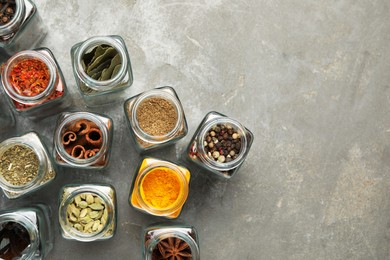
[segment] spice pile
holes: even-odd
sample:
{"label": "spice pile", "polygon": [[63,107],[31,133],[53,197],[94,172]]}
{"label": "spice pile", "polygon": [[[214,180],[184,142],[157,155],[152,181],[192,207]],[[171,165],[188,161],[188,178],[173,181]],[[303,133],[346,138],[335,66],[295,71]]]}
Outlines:
{"label": "spice pile", "polygon": [[14,16],[16,9],[16,5],[15,0],[0,0],[0,25],[4,25],[10,22]]}
{"label": "spice pile", "polygon": [[62,143],[67,153],[73,157],[79,159],[86,159],[90,158],[94,156],[100,151],[103,141],[102,131],[100,129],[94,122],[85,119],[81,119],[73,123],[64,130],[62,136]]}
{"label": "spice pile", "polygon": [[6,150],[0,157],[0,174],[6,181],[12,185],[18,186],[22,186],[27,184],[34,180],[37,177],[39,168],[39,161],[38,157],[34,151],[30,148],[26,146],[20,145],[14,145]]}
{"label": "spice pile", "polygon": [[169,101],[163,98],[157,97],[152,97],[144,100],[140,103],[137,109],[136,114],[136,118],[141,129],[148,134],[152,136],[161,136],[166,135],[173,130],[177,122],[178,118],[177,110],[173,104]]}
{"label": "spice pile", "polygon": [[2,224],[0,228],[0,259],[8,260],[17,259],[22,256],[22,252],[30,245],[30,236],[26,228],[19,224],[15,222],[7,222]]}
{"label": "spice pile", "polygon": [[191,249],[188,243],[177,237],[170,237],[160,241],[154,249],[153,252],[152,256],[152,260],[168,260],[172,259],[177,260],[188,260],[192,259]]}
{"label": "spice pile", "polygon": [[174,204],[177,200],[179,196],[181,189],[181,185],[176,173],[172,170],[168,168],[164,167],[153,169],[146,174],[141,184],[141,193],[145,202],[154,208],[163,209],[168,208]]}
{"label": "spice pile", "polygon": [[205,150],[210,158],[221,163],[226,163],[235,160],[238,156],[240,152],[241,148],[241,138],[239,133],[230,125],[221,124],[217,124],[210,129],[206,134],[204,140],[204,144]]}
{"label": "spice pile", "polygon": [[67,219],[73,228],[81,232],[86,233],[95,233],[101,231],[105,225],[107,221],[108,217],[108,211],[106,205],[102,199],[98,196],[94,194],[88,193],[83,193],[76,196],[71,204],[69,204],[66,211],[67,213]]}

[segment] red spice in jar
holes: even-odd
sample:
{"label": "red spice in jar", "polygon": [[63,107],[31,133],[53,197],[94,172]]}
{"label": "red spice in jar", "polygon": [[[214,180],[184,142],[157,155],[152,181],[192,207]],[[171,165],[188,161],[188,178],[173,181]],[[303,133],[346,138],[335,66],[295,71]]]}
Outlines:
{"label": "red spice in jar", "polygon": [[50,78],[50,74],[49,70],[47,66],[43,61],[36,59],[25,59],[17,63],[12,69],[9,78],[10,82],[12,86],[19,95],[26,96],[35,96],[43,92],[47,88]]}

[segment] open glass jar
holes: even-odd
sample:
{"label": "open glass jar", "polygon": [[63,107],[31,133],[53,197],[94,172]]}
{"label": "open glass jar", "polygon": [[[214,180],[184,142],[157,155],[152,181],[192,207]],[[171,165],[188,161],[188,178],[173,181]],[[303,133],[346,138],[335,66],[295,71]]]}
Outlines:
{"label": "open glass jar", "polygon": [[99,240],[105,240],[114,236],[116,228],[116,197],[114,187],[107,185],[87,184],[77,185],[79,184],[65,185],[60,192],[59,217],[59,221],[62,235],[65,239],[76,240],[83,242],[89,242]]}
{"label": "open glass jar", "polygon": [[22,51],[17,53],[8,60],[2,70],[1,75],[2,85],[12,108],[17,112],[24,116],[37,119],[49,116],[55,114],[68,107],[71,103],[62,72],[54,56],[50,50],[46,48],[39,48],[41,49]]}
{"label": "open glass jar", "polygon": [[71,48],[71,55],[73,70],[76,80],[78,86],[86,105],[92,107],[114,102],[120,101],[124,90],[131,86],[133,82],[133,77],[129,55],[125,43],[121,37],[116,35],[110,36],[98,36],[90,38],[83,42],[78,43]]}
{"label": "open glass jar", "polygon": [[35,4],[29,0],[16,0],[14,1],[9,1],[3,4],[0,25],[0,48],[2,52],[3,59],[18,51],[30,49],[34,48],[45,38],[47,31],[38,12]]}
{"label": "open glass jar", "polygon": [[42,204],[38,204],[27,207],[8,210],[0,212],[0,259],[35,259],[39,260],[44,259],[53,247],[53,237],[50,219],[51,212],[48,206]]}
{"label": "open glass jar", "polygon": [[138,169],[134,179],[129,200],[130,203],[134,208],[152,215],[165,217],[171,219],[176,218],[179,216],[188,196],[189,189],[190,173],[186,168],[177,165],[170,162],[152,158],[144,158],[139,168]]}
{"label": "open glass jar", "polygon": [[200,258],[199,241],[196,229],[194,227],[187,225],[176,225],[158,224],[147,227],[144,231],[143,258],[146,260],[171,259],[186,259],[199,260]]}
{"label": "open glass jar", "polygon": [[92,169],[104,169],[108,164],[113,131],[113,122],[109,117],[87,112],[77,112],[71,113],[65,112],[60,115],[54,136],[54,158],[59,165],[79,168]]}
{"label": "open glass jar", "polygon": [[137,150],[141,152],[171,144],[182,138],[187,134],[188,130],[185,114],[180,101],[174,89],[170,87],[162,87],[144,92],[127,100],[124,105],[124,108],[131,134],[136,145]]}
{"label": "open glass jar", "polygon": [[231,178],[238,170],[244,161],[251,147],[254,137],[251,131],[244,127],[237,121],[219,113],[215,112],[210,112],[205,117],[196,131],[187,149],[189,159],[205,169],[225,178]]}
{"label": "open glass jar", "polygon": [[19,137],[14,137],[3,141],[0,145],[0,186],[7,197],[11,199],[17,198],[21,196],[36,190],[47,184],[55,178],[56,174],[54,166],[45,146],[43,142],[35,132],[31,132]]}

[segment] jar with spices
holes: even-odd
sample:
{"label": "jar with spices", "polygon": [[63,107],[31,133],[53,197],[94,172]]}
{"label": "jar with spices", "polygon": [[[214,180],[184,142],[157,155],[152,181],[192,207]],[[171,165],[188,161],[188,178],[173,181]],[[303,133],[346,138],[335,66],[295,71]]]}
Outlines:
{"label": "jar with spices", "polygon": [[210,112],[205,117],[196,131],[187,149],[189,159],[201,167],[218,175],[224,178],[231,178],[238,170],[244,161],[251,147],[254,137],[251,131],[244,127],[237,121],[217,112]]}
{"label": "jar with spices", "polygon": [[45,258],[53,247],[53,241],[52,226],[50,221],[51,213],[50,209],[48,206],[41,204],[37,204],[29,207],[25,207],[21,208],[8,210],[0,212],[0,259],[35,259],[40,260]]}
{"label": "jar with spices", "polygon": [[54,137],[54,158],[59,165],[79,168],[94,169],[104,169],[108,164],[113,132],[113,122],[108,116],[85,112],[77,112],[71,113],[65,112],[60,115],[57,125]]}
{"label": "jar with spices", "polygon": [[141,152],[171,144],[182,138],[187,134],[188,130],[185,114],[180,101],[174,89],[170,87],[162,87],[144,92],[127,100],[124,105],[125,114],[126,114],[130,131],[136,145],[137,150]]}
{"label": "jar with spices", "polygon": [[187,199],[189,190],[190,172],[185,168],[169,162],[153,158],[145,158],[138,169],[133,182],[132,189],[129,200],[130,203],[134,208],[152,215],[165,217],[170,219],[177,218],[180,214],[183,206]]}
{"label": "jar with spices", "polygon": [[175,225],[159,224],[147,227],[144,232],[143,258],[147,260],[173,259],[182,260],[199,260],[200,258],[199,241],[196,229],[194,227],[187,225],[181,225],[177,224]]}
{"label": "jar with spices", "polygon": [[23,51],[19,52],[14,55],[5,63],[1,73],[1,77],[2,85],[7,96],[11,106],[14,110],[22,115],[35,119],[46,117],[55,114],[68,107],[71,102],[62,72],[54,56],[50,50],[46,48],[39,48],[41,49]]}
{"label": "jar with spices", "polygon": [[32,49],[39,45],[39,44],[45,37],[47,33],[47,30],[43,23],[36,6],[31,0],[0,0],[1,9],[0,10],[0,49],[2,50],[1,59],[4,60],[15,52],[23,50]]}
{"label": "jar with spices", "polygon": [[31,132],[22,136],[8,139],[0,143],[0,186],[7,197],[11,199],[17,198],[38,189],[52,181],[56,175],[55,168],[46,147],[38,135],[34,132]]}
{"label": "jar with spices", "polygon": [[10,109],[6,103],[6,100],[3,99],[3,95],[4,94],[0,93],[0,133],[2,133],[6,131],[11,128],[15,124],[15,120],[13,114]]}
{"label": "jar with spices", "polygon": [[99,36],[90,38],[83,42],[78,43],[71,48],[71,55],[73,70],[76,80],[78,86],[86,105],[92,107],[114,102],[120,100],[124,90],[131,86],[133,82],[133,77],[129,55],[124,40],[119,36],[113,35],[111,36]]}
{"label": "jar with spices", "polygon": [[114,188],[108,185],[88,184],[76,185],[78,184],[65,185],[60,192],[59,219],[62,235],[65,239],[76,240],[83,242],[89,242],[99,240],[105,240],[114,236],[116,228],[116,196]]}

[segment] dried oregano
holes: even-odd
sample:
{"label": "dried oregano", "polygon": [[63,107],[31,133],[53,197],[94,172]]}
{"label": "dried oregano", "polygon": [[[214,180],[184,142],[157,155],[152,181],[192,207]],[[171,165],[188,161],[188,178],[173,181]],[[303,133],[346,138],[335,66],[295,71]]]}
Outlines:
{"label": "dried oregano", "polygon": [[34,151],[30,148],[26,146],[22,145],[14,145],[9,148],[1,155],[0,160],[0,175],[9,183],[16,186],[21,186],[26,184],[32,181],[37,177],[39,168],[39,161],[38,157]]}

